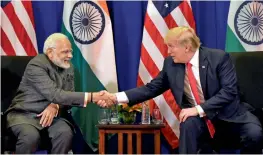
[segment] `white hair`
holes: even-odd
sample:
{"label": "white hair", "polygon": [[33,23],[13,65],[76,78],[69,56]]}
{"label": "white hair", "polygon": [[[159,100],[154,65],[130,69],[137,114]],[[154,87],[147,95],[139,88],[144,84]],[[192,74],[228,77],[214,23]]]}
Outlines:
{"label": "white hair", "polygon": [[55,48],[56,46],[56,41],[62,39],[66,38],[67,39],[69,38],[65,35],[61,33],[54,33],[52,34],[46,39],[44,43],[43,52],[46,54],[48,48]]}

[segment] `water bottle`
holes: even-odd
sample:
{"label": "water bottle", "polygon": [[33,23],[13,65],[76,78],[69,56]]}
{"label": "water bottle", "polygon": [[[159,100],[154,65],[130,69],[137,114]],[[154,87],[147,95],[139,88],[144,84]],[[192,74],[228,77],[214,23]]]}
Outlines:
{"label": "water bottle", "polygon": [[119,119],[117,106],[119,105],[116,104],[111,107],[111,111],[110,124],[119,124]]}
{"label": "water bottle", "polygon": [[144,124],[150,124],[150,111],[149,106],[147,102],[143,102],[142,107],[142,112],[141,123]]}

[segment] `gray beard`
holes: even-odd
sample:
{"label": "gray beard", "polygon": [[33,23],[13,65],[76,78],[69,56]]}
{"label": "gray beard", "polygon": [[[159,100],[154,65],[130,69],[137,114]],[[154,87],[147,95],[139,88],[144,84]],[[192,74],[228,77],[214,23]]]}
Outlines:
{"label": "gray beard", "polygon": [[59,60],[55,57],[53,61],[52,62],[59,67],[66,69],[70,68],[70,64],[65,64],[63,61]]}

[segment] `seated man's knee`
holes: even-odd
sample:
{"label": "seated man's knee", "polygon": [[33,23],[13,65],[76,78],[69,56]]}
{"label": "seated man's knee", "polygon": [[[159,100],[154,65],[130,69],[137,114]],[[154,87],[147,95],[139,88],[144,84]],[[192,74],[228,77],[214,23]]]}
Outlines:
{"label": "seated man's knee", "polygon": [[180,123],[180,130],[185,130],[190,129],[191,130],[196,127],[196,125],[200,124],[201,120],[199,117],[188,117],[184,122]]}
{"label": "seated man's knee", "polygon": [[39,132],[34,126],[30,125],[17,125],[13,127],[11,127],[11,129],[17,138],[17,146],[18,146],[25,149],[34,150],[32,151],[36,150],[40,142],[40,134]]}
{"label": "seated man's knee", "polygon": [[256,143],[258,143],[262,141],[263,136],[262,132],[263,132],[261,127],[257,125],[254,125],[252,129],[251,127],[247,134],[247,139],[252,141]]}
{"label": "seated man's knee", "polygon": [[73,137],[73,132],[69,125],[64,125],[66,126],[62,125],[64,126],[56,130],[56,133],[55,131],[53,137],[56,138],[60,138],[60,136],[63,140],[64,141],[71,141]]}
{"label": "seated man's knee", "polygon": [[18,137],[20,139],[28,145],[37,144],[40,142],[40,135],[38,130],[36,129],[29,129],[25,130],[22,130]]}

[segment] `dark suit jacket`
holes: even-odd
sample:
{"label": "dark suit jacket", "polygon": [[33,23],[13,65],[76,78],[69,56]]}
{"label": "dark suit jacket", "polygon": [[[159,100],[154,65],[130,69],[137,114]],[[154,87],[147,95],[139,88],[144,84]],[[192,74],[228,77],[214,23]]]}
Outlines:
{"label": "dark suit jacket", "polygon": [[[240,103],[237,87],[237,79],[235,70],[229,54],[221,50],[205,48],[206,47],[200,47],[199,52],[199,65],[200,79],[205,101],[201,106],[209,119],[214,120],[215,118],[231,122],[254,122],[258,124],[257,118],[250,114]],[[129,104],[130,106],[152,98],[161,94],[170,88],[172,92],[177,104],[182,108],[194,107],[186,99],[183,91],[184,89],[185,64],[179,63],[174,63],[171,57],[167,57],[164,62],[163,68],[159,75],[155,78],[149,83],[144,86],[137,88],[132,89],[125,92],[129,100]]]}
{"label": "dark suit jacket", "polygon": [[54,120],[59,119],[66,117],[66,113],[65,109],[67,109],[72,106],[83,106],[84,102],[84,92],[74,92],[74,70],[72,64],[69,69],[63,69],[55,65],[50,61],[46,55],[40,54],[33,58],[28,64],[26,68],[23,76],[17,91],[16,95],[12,101],[12,103],[5,113],[7,114],[7,126],[10,127],[14,125],[21,124],[30,124],[40,129],[43,129],[39,123],[40,119],[35,116],[40,113],[51,103],[55,103],[60,105],[59,117]]}

